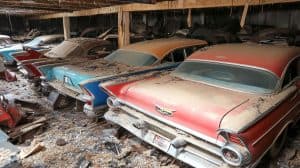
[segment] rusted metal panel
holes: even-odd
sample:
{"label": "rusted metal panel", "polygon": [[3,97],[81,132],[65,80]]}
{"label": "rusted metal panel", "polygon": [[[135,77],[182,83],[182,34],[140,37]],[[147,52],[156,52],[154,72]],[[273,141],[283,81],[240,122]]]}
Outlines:
{"label": "rusted metal panel", "polygon": [[20,110],[20,107],[14,103],[14,100],[6,100],[4,96],[1,96],[0,105],[0,125],[3,126],[10,128],[14,128],[22,118],[22,114]]}

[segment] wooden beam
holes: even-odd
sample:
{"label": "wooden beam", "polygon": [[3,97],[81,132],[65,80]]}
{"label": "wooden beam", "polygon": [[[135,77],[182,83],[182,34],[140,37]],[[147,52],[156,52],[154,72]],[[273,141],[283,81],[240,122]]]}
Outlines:
{"label": "wooden beam", "polygon": [[300,2],[300,0],[177,0],[173,1],[166,1],[154,4],[155,5],[147,4],[138,4],[136,3],[132,4],[128,4],[122,5],[123,11],[146,11],[165,10],[186,9],[205,8],[226,7],[244,6],[248,1],[249,5],[263,5],[267,4],[284,3]]}
{"label": "wooden beam", "polygon": [[191,28],[192,26],[192,9],[188,9],[187,23],[188,28]]}
{"label": "wooden beam", "polygon": [[42,16],[35,16],[30,18],[31,20],[42,19],[60,18],[65,16],[70,17],[88,16],[98,15],[105,14],[109,14],[118,13],[120,7],[118,8],[114,6],[115,7],[109,7],[97,8],[93,9],[85,10],[70,12],[60,13],[50,14]]}
{"label": "wooden beam", "polygon": [[150,11],[165,10],[188,9],[212,8],[221,7],[229,7],[244,6],[247,2],[249,6],[254,5],[261,5],[281,3],[285,3],[300,2],[300,0],[175,0],[173,1],[167,1],[159,2],[155,4],[144,4],[136,3],[120,5],[113,6],[93,9],[89,10],[83,10],[70,13],[65,13],[50,15],[40,16],[29,18],[32,19],[47,19],[60,17],[65,16],[73,17],[82,16],[93,15],[104,14],[117,13],[119,9],[130,12],[137,11]]}
{"label": "wooden beam", "polygon": [[125,12],[120,9],[118,13],[118,40],[119,48],[120,48],[129,44],[130,44],[130,13],[126,11]]}
{"label": "wooden beam", "polygon": [[65,16],[63,18],[63,22],[64,36],[65,40],[69,39],[70,37],[70,18]]}
{"label": "wooden beam", "polygon": [[249,5],[247,2],[244,7],[243,12],[240,23],[241,28],[243,28],[245,24],[246,18],[248,11]]}

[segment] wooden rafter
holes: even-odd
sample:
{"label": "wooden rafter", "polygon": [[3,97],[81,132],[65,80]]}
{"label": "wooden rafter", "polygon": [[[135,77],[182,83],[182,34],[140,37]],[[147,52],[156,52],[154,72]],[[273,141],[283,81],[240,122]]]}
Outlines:
{"label": "wooden rafter", "polygon": [[[32,14],[32,10],[38,10],[37,14],[41,14],[41,10],[46,11],[48,11],[44,13],[55,12],[70,12],[84,10],[90,9],[99,8],[115,5],[119,5],[126,4],[134,2],[149,3],[154,3],[162,0],[0,0],[0,4],[1,8],[5,8],[18,9],[25,11],[26,10],[31,11]],[[14,15],[14,11],[10,11],[9,13]]]}
{"label": "wooden rafter", "polygon": [[262,5],[280,3],[285,3],[300,2],[300,0],[175,0],[173,1],[167,1],[159,2],[155,4],[145,4],[135,3],[129,4],[117,5],[106,7],[92,9],[76,11],[72,12],[51,14],[42,16],[33,17],[30,19],[42,19],[59,18],[64,16],[73,17],[84,16],[104,14],[118,13],[119,9],[123,9],[121,10],[130,12],[137,11],[147,11],[166,10],[187,9],[204,8],[221,7],[225,7],[244,6],[247,2],[249,6],[254,5]]}

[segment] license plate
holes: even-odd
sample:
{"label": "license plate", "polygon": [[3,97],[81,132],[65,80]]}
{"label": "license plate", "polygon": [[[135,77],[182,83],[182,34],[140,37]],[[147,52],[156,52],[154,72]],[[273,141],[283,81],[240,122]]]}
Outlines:
{"label": "license plate", "polygon": [[166,138],[161,136],[154,133],[153,143],[158,147],[166,151],[168,151],[170,144],[170,143],[169,139]]}

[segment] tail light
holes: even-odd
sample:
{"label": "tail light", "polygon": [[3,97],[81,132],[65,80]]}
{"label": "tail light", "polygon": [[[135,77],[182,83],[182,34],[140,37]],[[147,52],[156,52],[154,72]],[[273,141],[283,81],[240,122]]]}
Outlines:
{"label": "tail light", "polygon": [[222,156],[223,160],[227,162],[229,164],[233,166],[241,166],[243,162],[243,156],[241,152],[241,151],[237,150],[239,149],[232,145],[226,145],[224,146],[223,146],[221,150],[222,154]]}
{"label": "tail light", "polygon": [[251,155],[246,145],[242,139],[238,136],[234,134],[226,132],[220,132],[219,135],[220,135],[227,141],[223,147],[222,145],[221,151],[222,157],[224,161],[230,165],[235,166],[242,166],[248,164],[251,160]]}
{"label": "tail light", "polygon": [[86,104],[92,106],[93,104],[94,97],[92,93],[88,90],[82,86],[80,85],[81,90],[83,91],[85,102]]}
{"label": "tail light", "polygon": [[228,139],[229,141],[237,144],[243,146],[245,146],[244,142],[238,137],[232,134],[228,134]]}
{"label": "tail light", "polygon": [[115,108],[120,106],[120,101],[117,99],[113,97],[109,97],[107,100],[107,105],[111,108]]}

